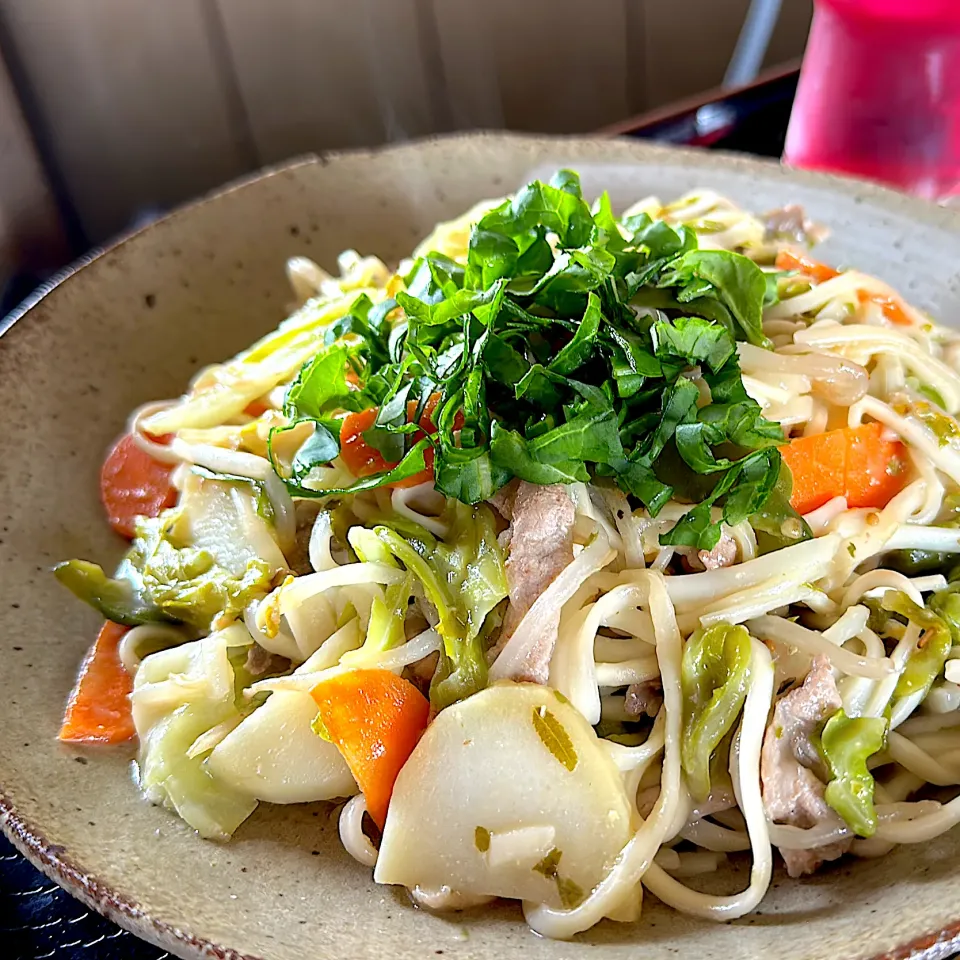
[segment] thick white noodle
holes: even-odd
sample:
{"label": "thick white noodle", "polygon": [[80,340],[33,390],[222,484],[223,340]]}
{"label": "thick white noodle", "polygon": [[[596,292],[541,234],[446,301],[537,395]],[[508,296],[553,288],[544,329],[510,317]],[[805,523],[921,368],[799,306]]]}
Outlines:
{"label": "thick white noodle", "polygon": [[725,921],[744,916],[758,905],[768,889],[772,873],[772,851],[760,786],[760,754],[769,709],[773,696],[774,672],[769,650],[753,638],[751,642],[750,680],[739,735],[739,748],[736,756],[731,751],[731,767],[736,763],[735,788],[739,780],[738,802],[745,818],[753,856],[750,883],[745,891],[731,896],[714,896],[690,890],[654,864],[643,877],[643,884],[667,905],[705,919]]}
{"label": "thick white noodle", "polygon": [[232,450],[207,444],[189,444],[176,437],[169,444],[170,449],[180,460],[200,466],[216,473],[238,476],[260,481],[266,481],[268,477],[276,475],[268,459],[254,454]]}
{"label": "thick white noodle", "polygon": [[599,687],[612,688],[638,683],[654,679],[659,676],[659,668],[656,656],[651,655],[612,663],[596,663],[596,681]]}
{"label": "thick white noodle", "polygon": [[393,489],[391,493],[391,505],[394,512],[418,524],[436,536],[442,538],[449,533],[449,524],[439,517],[445,505],[445,498],[435,490],[433,482],[427,481],[413,487]]}
{"label": "thick white noodle", "polygon": [[694,574],[667,578],[668,593],[678,613],[695,613],[705,605],[738,591],[743,591],[776,577],[785,577],[787,582],[799,585],[816,581],[825,572],[840,544],[840,536],[830,534],[788,547],[745,563]]}
{"label": "thick white noodle", "polygon": [[820,632],[811,630],[782,617],[765,615],[748,621],[746,625],[750,633],[762,640],[773,641],[792,646],[811,656],[824,655],[830,660],[832,665],[846,674],[878,680],[893,674],[896,669],[891,659],[860,656],[845,648],[836,646]]}
{"label": "thick white noodle", "polygon": [[856,324],[814,323],[809,329],[798,331],[793,338],[796,345],[811,349],[840,354],[863,365],[876,355],[891,354],[924,383],[934,387],[943,399],[948,413],[956,413],[960,408],[960,376],[945,363],[921,348],[913,338],[893,329]]}
{"label": "thick white noodle", "polygon": [[[423,632],[404,644],[387,651],[373,654],[365,652],[362,647],[358,649],[349,649],[343,652],[335,664],[312,668],[313,658],[305,662],[298,671],[290,675],[258,681],[250,686],[247,692],[256,692],[266,690],[296,690],[309,693],[320,681],[349,670],[361,668],[374,668],[388,670],[399,673],[405,667],[418,662],[439,649],[442,642],[438,633],[431,628]],[[320,653],[333,638],[332,637],[316,652]]]}
{"label": "thick white noodle", "polygon": [[556,939],[567,939],[590,927],[624,902],[649,869],[659,848],[671,829],[678,812],[687,816],[680,797],[687,792],[681,788],[680,747],[682,705],[680,694],[680,670],[682,644],[673,609],[661,575],[647,571],[644,575],[649,589],[648,604],[657,634],[657,650],[664,690],[664,709],[666,713],[664,758],[659,798],[651,814],[619,854],[612,868],[581,904],[572,910],[560,910],[544,905],[524,903],[524,913],[528,923],[537,933]]}
{"label": "thick white noodle", "polygon": [[274,636],[268,636],[258,623],[257,612],[261,601],[252,600],[244,610],[243,619],[245,625],[256,642],[267,651],[298,662],[301,658],[301,652],[296,640],[289,632],[281,627]]}
{"label": "thick white noodle", "polygon": [[[945,832],[960,821],[960,796],[945,805],[931,799],[914,802],[896,802],[876,805],[878,823],[875,839],[893,844],[905,844],[925,842]],[[782,825],[770,825],[771,838],[776,846],[786,849],[809,849],[850,836],[852,832],[843,821],[837,818],[837,822],[826,821],[815,827],[806,829]]]}
{"label": "thick white noodle", "polygon": [[[550,665],[550,684],[564,694],[591,725],[598,723],[600,718],[600,697],[598,686],[619,686],[639,681],[627,678],[618,683],[611,679],[613,670],[626,671],[642,662],[646,672],[655,671],[648,679],[659,674],[655,658],[647,645],[652,656],[634,658],[634,664],[628,662],[596,664],[597,629],[615,613],[625,608],[635,608],[645,600],[645,591],[634,585],[619,585],[579,612],[563,615],[556,646]],[[621,641],[608,641],[606,648]],[[599,677],[602,671],[606,682]]]}
{"label": "thick white noodle", "polygon": [[923,778],[926,782],[941,786],[946,786],[960,784],[960,766],[949,765],[942,759],[935,758],[913,742],[895,731],[889,731],[886,752],[889,757],[914,774]]}
{"label": "thick white noodle", "polygon": [[143,430],[142,421],[149,416],[174,407],[179,402],[175,400],[166,400],[145,404],[137,408],[128,419],[128,432],[137,446],[154,459],[166,464],[177,464],[183,462],[183,458],[172,450],[169,444],[161,444],[154,440]]}
{"label": "thick white noodle", "polygon": [[661,708],[648,738],[642,745],[630,747],[607,740],[600,740],[601,744],[607,749],[611,757],[624,777],[625,789],[633,804],[636,804],[637,794],[642,780],[664,748],[665,742],[665,725],[666,717],[665,710]]}
{"label": "thick white noodle", "polygon": [[402,581],[404,574],[399,569],[377,562],[347,564],[323,571],[294,578],[291,582],[276,588],[260,606],[257,615],[258,624],[262,629],[265,625],[264,616],[266,605],[276,596],[280,613],[284,616],[313,596],[334,588],[353,585],[374,584],[388,585]]}
{"label": "thick white noodle", "polygon": [[819,536],[827,531],[828,527],[833,521],[847,510],[847,502],[845,498],[837,496],[831,499],[818,508],[804,515],[804,520],[810,527],[815,536]]}
{"label": "thick white noodle", "polygon": [[175,626],[157,623],[139,625],[132,628],[122,637],[119,647],[119,657],[124,668],[131,676],[135,674],[143,657],[141,650],[144,646],[159,647],[170,647],[186,642],[187,638],[183,631]]}
{"label": "thick white noodle", "polygon": [[855,604],[866,594],[870,591],[884,592],[888,589],[903,591],[918,605],[923,606],[923,599],[921,593],[905,575],[892,570],[876,569],[857,577],[845,590],[839,605],[848,608]]}
{"label": "thick white noodle", "polygon": [[702,847],[707,850],[721,852],[731,852],[744,851],[750,849],[751,845],[747,832],[729,829],[701,818],[688,823],[680,832],[681,838]]}
{"label": "thick white noodle", "polygon": [[373,867],[377,864],[378,851],[363,830],[363,816],[366,811],[366,804],[362,794],[358,794],[347,801],[341,810],[339,818],[339,835],[342,843],[347,852],[364,866]]}
{"label": "thick white noodle", "polygon": [[950,444],[941,445],[933,434],[923,427],[894,412],[888,404],[871,396],[866,396],[851,407],[849,413],[851,418],[859,418],[866,414],[888,427],[897,434],[910,446],[914,447],[938,469],[948,476],[956,484],[960,484],[960,452]]}
{"label": "thick white noodle", "polygon": [[294,503],[285,485],[272,469],[263,479],[263,488],[273,510],[273,521],[277,542],[282,552],[287,556],[294,547],[296,536],[296,516]]}

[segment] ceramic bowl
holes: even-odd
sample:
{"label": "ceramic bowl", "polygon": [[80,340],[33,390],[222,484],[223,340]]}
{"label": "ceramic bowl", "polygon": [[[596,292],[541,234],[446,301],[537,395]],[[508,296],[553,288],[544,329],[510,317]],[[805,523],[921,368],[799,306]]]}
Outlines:
{"label": "ceramic bowl", "polygon": [[[261,807],[228,845],[202,841],[171,815],[142,801],[130,781],[128,754],[66,749],[55,740],[62,706],[99,618],[56,584],[48,569],[59,559],[79,556],[114,561],[124,546],[106,529],[98,497],[97,476],[105,448],[137,404],[178,394],[199,366],[230,356],[278,323],[290,298],[284,275],[285,258],[302,253],[329,267],[347,246],[396,262],[435,222],[564,164],[580,168],[588,195],[607,186],[617,207],[651,192],[669,198],[695,186],[708,186],[759,212],[794,200],[834,230],[823,257],[878,273],[946,324],[960,318],[960,219],[953,213],[868,185],[785,171],[773,163],[624,142],[480,135],[310,159],[264,173],[177,212],[113,247],[51,285],[15,316],[0,345],[0,655],[0,814],[6,834],[40,868],[87,904],[178,956],[283,960],[442,956],[464,960],[522,955],[528,960],[689,956],[702,960],[903,957],[919,952],[935,959],[960,947],[960,831],[921,846],[900,848],[878,861],[845,862],[801,882],[778,875],[759,910],[739,921],[721,926],[679,915],[648,900],[638,925],[602,924],[571,943],[550,942],[529,932],[515,903],[442,919],[411,907],[405,896],[372,882],[371,874],[342,851],[330,806]],[[723,882],[744,883],[742,868]]]}

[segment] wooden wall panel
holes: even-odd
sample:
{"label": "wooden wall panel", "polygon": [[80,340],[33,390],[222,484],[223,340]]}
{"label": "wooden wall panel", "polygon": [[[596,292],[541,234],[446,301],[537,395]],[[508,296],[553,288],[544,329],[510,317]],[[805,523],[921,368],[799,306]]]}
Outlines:
{"label": "wooden wall panel", "polygon": [[0,66],[0,211],[0,281],[5,280],[17,267],[38,270],[59,266],[69,255],[60,218],[9,77],[4,69]]}
{"label": "wooden wall panel", "polygon": [[[644,3],[646,40],[644,49],[648,107],[652,108],[720,85],[749,6],[749,0],[632,0]],[[805,45],[813,0],[783,0],[780,16],[765,61],[766,67],[801,55]]]}
{"label": "wooden wall panel", "polygon": [[243,131],[236,128],[215,49],[211,45],[205,0],[3,0],[2,16],[40,110],[47,136],[83,224],[91,237],[98,240],[127,225],[132,212],[149,205],[166,206],[211,188],[257,164],[256,157],[244,150]]}
{"label": "wooden wall panel", "polygon": [[362,146],[426,135],[439,129],[434,89],[423,64],[430,62],[421,45],[420,2],[412,0],[217,0],[236,76],[258,152],[263,162],[274,162],[300,153],[338,147]]}
{"label": "wooden wall panel", "polygon": [[519,130],[550,132],[578,132],[593,129],[630,113],[627,77],[627,17],[624,0],[538,0],[433,0],[446,84],[456,125],[467,128],[501,126]]}
{"label": "wooden wall panel", "polygon": [[[259,166],[310,151],[372,145],[458,129],[495,128],[550,132],[585,132],[720,83],[749,0],[223,0],[0,0],[0,37],[15,51],[50,153],[89,237],[96,242],[127,225],[138,210],[181,202]],[[766,63],[800,55],[805,39],[812,0],[786,0]]]}
{"label": "wooden wall panel", "polygon": [[772,66],[801,56],[805,47],[813,11],[813,0],[783,0],[780,16],[769,45],[764,66]]}

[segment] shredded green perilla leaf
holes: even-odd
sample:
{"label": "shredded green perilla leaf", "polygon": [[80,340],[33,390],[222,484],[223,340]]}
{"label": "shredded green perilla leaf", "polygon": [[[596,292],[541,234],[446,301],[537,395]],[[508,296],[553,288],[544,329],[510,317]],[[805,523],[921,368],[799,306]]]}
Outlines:
{"label": "shredded green perilla leaf", "polygon": [[[699,250],[695,232],[641,215],[616,220],[605,193],[592,208],[584,201],[577,174],[562,170],[548,183],[532,182],[482,218],[472,230],[466,264],[434,252],[419,258],[404,279],[406,289],[376,306],[365,295],[325,330],[325,347],[303,367],[287,393],[283,411],[291,423],[272,431],[269,447],[271,461],[294,495],[313,498],[365,490],[406,479],[428,468],[432,448],[436,489],[469,505],[488,499],[513,476],[538,484],[585,482],[606,475],[656,515],[670,498],[695,504],[661,542],[710,550],[721,537],[714,507],[729,525],[759,513],[773,493],[780,474],[781,427],[763,418],[760,406],[744,391],[735,339],[767,346],[760,319],[768,289],[767,277],[751,259],[725,250]],[[362,435],[389,467],[340,490],[320,490],[304,484],[313,469],[334,460],[340,449],[340,424],[345,412],[377,408],[375,421]],[[311,428],[291,463],[281,465],[274,456],[273,439],[305,424]],[[785,520],[796,519],[791,530],[804,532],[795,513],[780,501],[768,520],[775,537]],[[418,427],[429,405],[434,432],[426,436]]]}

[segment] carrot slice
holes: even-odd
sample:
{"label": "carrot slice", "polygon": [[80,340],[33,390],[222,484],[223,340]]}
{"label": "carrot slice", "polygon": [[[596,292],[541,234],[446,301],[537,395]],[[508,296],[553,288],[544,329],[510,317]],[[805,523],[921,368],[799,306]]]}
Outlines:
{"label": "carrot slice", "polygon": [[845,493],[849,507],[865,507],[882,508],[904,487],[907,464],[907,456],[904,444],[898,440],[884,439],[882,424],[870,423],[847,431],[848,437],[845,476]]}
{"label": "carrot slice", "polygon": [[832,498],[843,495],[846,453],[846,442],[842,431],[830,431],[826,433],[793,439],[789,444],[780,447],[781,456],[793,475],[791,504],[798,513],[804,514],[821,506]]}
{"label": "carrot slice", "polygon": [[834,497],[845,496],[849,507],[883,507],[904,486],[906,458],[905,446],[899,441],[884,439],[882,424],[870,423],[854,428],[846,428],[795,439],[779,449],[793,476],[792,505],[801,515],[818,508]]}
{"label": "carrot slice", "polygon": [[385,669],[358,669],[335,675],[317,684],[311,692],[319,710],[319,717],[333,743],[338,747],[363,793],[369,814],[382,829],[397,775],[412,752],[428,723],[430,704],[413,684]]}
{"label": "carrot slice", "polygon": [[77,682],[69,698],[59,736],[61,742],[115,744],[132,740],[136,735],[129,698],[133,687],[133,680],[122,665],[119,654],[120,641],[129,628],[106,621],[82,664]]}
{"label": "carrot slice", "polygon": [[[788,250],[782,250],[777,254],[775,265],[779,270],[794,270],[808,277],[819,284],[840,275],[837,270],[814,259]],[[913,323],[896,297],[859,290],[857,296],[861,304],[872,302],[880,307],[885,317],[894,324],[907,326]]]}
{"label": "carrot slice", "polygon": [[244,409],[244,413],[255,418],[259,417],[271,408],[260,399],[257,399],[250,402]]}
{"label": "carrot slice", "polygon": [[[374,425],[379,408],[369,408],[363,411],[348,414],[341,423],[340,440],[341,446],[340,455],[348,468],[356,477],[365,477],[391,469],[396,466],[396,462],[388,462],[377,449],[366,442],[362,434]],[[429,399],[419,420],[420,430],[413,435],[413,442],[417,442],[427,434],[434,434],[438,430],[431,418],[440,399],[440,394],[434,394]],[[388,486],[394,487],[411,487],[433,479],[434,450],[431,446],[424,451],[425,469],[410,477]],[[407,405],[407,419],[412,418],[416,410],[416,401],[410,401]]]}
{"label": "carrot slice", "polygon": [[858,293],[858,299],[861,304],[871,302],[879,306],[884,316],[894,324],[905,326],[912,325],[912,321],[906,313],[901,303],[894,297],[869,292],[861,289]]}
{"label": "carrot slice", "polygon": [[775,263],[778,270],[794,270],[808,277],[818,283],[822,283],[839,275],[837,270],[810,257],[787,250],[781,250],[777,255]]}
{"label": "carrot slice", "polygon": [[135,521],[138,516],[156,517],[162,510],[176,504],[177,492],[169,480],[174,466],[159,462],[141,449],[130,435],[126,435],[117,442],[108,454],[101,471],[101,498],[113,530],[130,539],[135,535]]}

